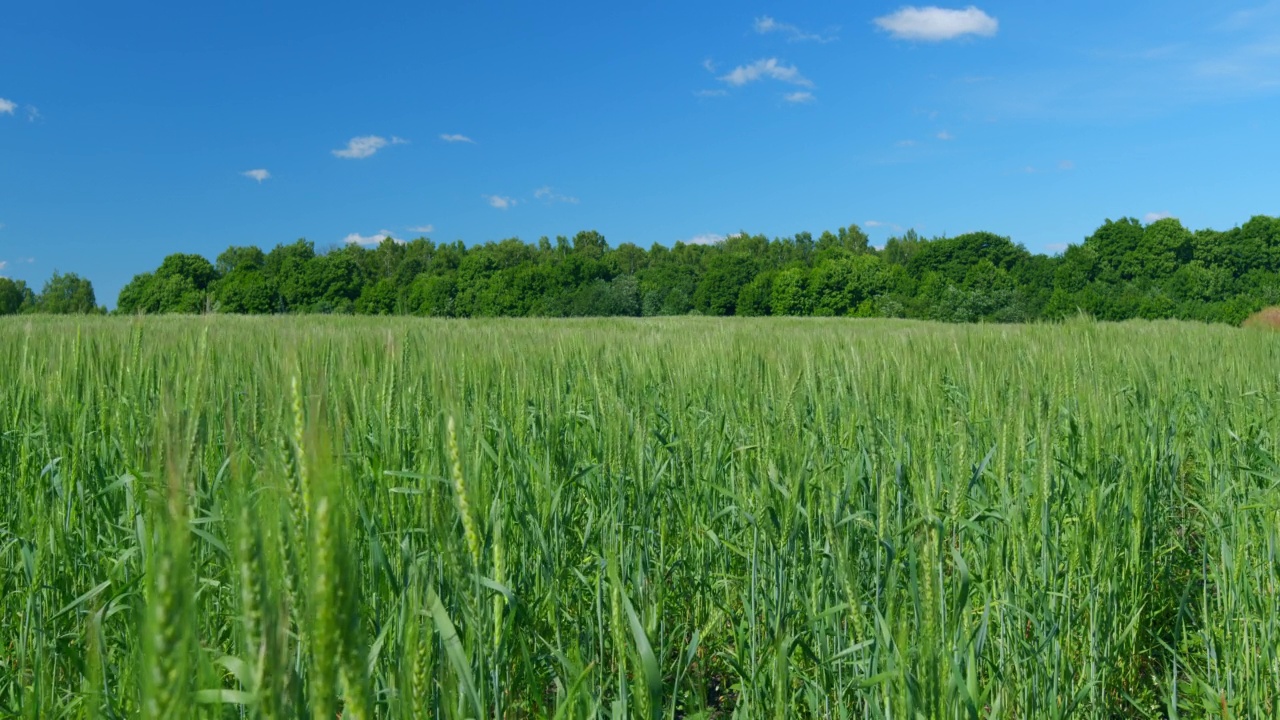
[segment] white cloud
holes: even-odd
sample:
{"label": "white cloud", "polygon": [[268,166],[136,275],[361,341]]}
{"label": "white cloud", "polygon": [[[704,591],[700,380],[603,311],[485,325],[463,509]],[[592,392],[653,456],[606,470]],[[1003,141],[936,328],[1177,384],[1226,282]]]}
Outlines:
{"label": "white cloud", "polygon": [[361,159],[369,157],[388,145],[388,141],[384,137],[370,135],[351,138],[346,148],[333,150],[332,154],[337,157],[349,159]]}
{"label": "white cloud", "polygon": [[469,137],[461,134],[446,134],[448,133],[439,135],[440,140],[450,143],[466,143],[475,144],[475,141]]}
{"label": "white cloud", "polygon": [[703,61],[702,65],[708,72],[713,74],[717,72],[717,66],[714,61],[708,58]]}
{"label": "white cloud", "polygon": [[344,242],[348,244],[355,244],[365,246],[377,245],[382,243],[385,239],[389,237],[396,243],[403,244],[404,241],[395,237],[391,231],[383,229],[369,236],[363,236],[358,233],[350,233],[344,238]]}
{"label": "white cloud", "polygon": [[1161,211],[1159,212],[1150,212],[1145,215],[1143,219],[1145,223],[1150,224],[1160,220],[1174,217],[1169,211]]}
{"label": "white cloud", "polygon": [[4,114],[13,115],[15,110],[17,107],[17,103],[4,98],[0,98],[0,114]]}
{"label": "white cloud", "polygon": [[721,89],[705,89],[701,90],[695,91],[694,95],[701,98],[722,97],[728,95],[728,91]]}
{"label": "white cloud", "polygon": [[1067,160],[1062,160],[1058,165],[1059,170],[1064,171],[1070,171],[1075,169],[1075,165],[1073,161]]}
{"label": "white cloud", "polygon": [[955,139],[955,136],[949,132],[944,130],[936,134],[936,138],[943,141],[950,141]]}
{"label": "white cloud", "polygon": [[432,224],[425,224],[427,225],[412,226],[407,228],[410,232],[419,233],[430,233],[434,232],[435,228]]}
{"label": "white cloud", "polygon": [[831,36],[826,36],[814,33],[808,33],[793,25],[779,22],[768,15],[755,20],[754,29],[759,34],[779,33],[785,36],[789,41],[794,42],[812,41],[822,43],[831,42],[838,38]]}
{"label": "white cloud", "polygon": [[534,191],[534,197],[549,204],[560,202],[571,204],[579,204],[578,198],[557,193],[549,186],[544,186]]}
{"label": "white cloud", "polygon": [[988,37],[996,35],[999,25],[998,20],[972,5],[962,10],[941,8],[934,6],[920,7],[908,6],[890,14],[875,19],[875,24],[898,39],[936,42],[954,39],[969,35]]}
{"label": "white cloud", "polygon": [[895,142],[895,146],[905,148],[914,147],[918,144],[916,140],[906,139],[905,140],[901,140],[896,143]]}
{"label": "white cloud", "polygon": [[762,79],[770,79],[811,88],[814,84],[802,75],[796,67],[780,64],[776,58],[759,59],[752,64],[737,67],[731,72],[718,79],[735,87],[744,85]]}
{"label": "white cloud", "polygon": [[242,176],[256,180],[259,184],[266,180],[271,178],[271,175],[267,169],[251,169],[241,173]]}
{"label": "white cloud", "polygon": [[687,244],[696,245],[713,245],[722,242],[727,238],[723,235],[714,233],[703,233],[695,236],[684,242]]}
{"label": "white cloud", "polygon": [[903,230],[902,226],[895,223],[875,220],[869,220],[864,223],[865,227],[870,229],[887,228],[899,233]]}
{"label": "white cloud", "polygon": [[[0,271],[4,271],[9,264],[35,264],[35,258],[31,257],[27,258],[22,258],[12,261],[6,261],[0,260]],[[0,277],[7,277],[7,276],[0,274]]]}
{"label": "white cloud", "polygon": [[488,204],[495,209],[506,210],[520,202],[517,199],[505,196],[495,195],[483,195],[482,197],[487,200]]}
{"label": "white cloud", "polygon": [[795,104],[800,104],[814,102],[816,99],[812,92],[804,91],[798,91],[783,95],[785,102]]}
{"label": "white cloud", "polygon": [[42,117],[42,116],[37,107],[28,105],[24,108],[29,122],[34,122]]}

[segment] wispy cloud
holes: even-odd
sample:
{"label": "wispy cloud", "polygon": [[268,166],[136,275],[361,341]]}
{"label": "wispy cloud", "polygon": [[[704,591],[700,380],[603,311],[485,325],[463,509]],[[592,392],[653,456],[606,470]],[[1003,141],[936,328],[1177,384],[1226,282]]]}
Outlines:
{"label": "wispy cloud", "polygon": [[542,201],[548,204],[560,203],[579,204],[579,198],[556,193],[550,186],[545,186],[535,190],[534,195],[535,199]]}
{"label": "wispy cloud", "polygon": [[365,246],[369,246],[381,244],[388,237],[392,239],[394,243],[404,244],[403,240],[396,238],[392,232],[384,229],[380,230],[376,233],[368,236],[364,236],[357,233],[350,233],[344,239],[344,243]]}
{"label": "wispy cloud", "polygon": [[797,67],[782,64],[775,58],[759,59],[748,65],[739,66],[729,73],[718,79],[732,86],[739,87],[763,79],[770,79],[805,87],[812,87],[813,83],[802,75]]}
{"label": "wispy cloud", "polygon": [[2,271],[11,264],[19,265],[22,264],[34,264],[37,260],[33,257],[29,257],[25,258],[21,258],[11,261],[0,260],[0,271]]}
{"label": "wispy cloud", "polygon": [[259,168],[248,170],[241,173],[242,176],[255,180],[260,184],[264,181],[271,178],[271,174],[268,170]]}
{"label": "wispy cloud", "polygon": [[805,91],[798,91],[786,94],[782,97],[786,102],[794,104],[801,104],[814,102],[816,99],[812,92]]}
{"label": "wispy cloud", "polygon": [[1195,78],[1204,82],[1223,83],[1242,89],[1269,90],[1280,88],[1280,44],[1280,37],[1258,38],[1256,42],[1243,42],[1230,45],[1228,50],[1211,53],[1192,64],[1192,73]]}
{"label": "wispy cloud", "polygon": [[435,229],[432,224],[425,224],[427,225],[412,226],[406,229],[410,232],[417,233],[432,233]]}
{"label": "wispy cloud", "polygon": [[1075,169],[1075,165],[1073,161],[1069,160],[1064,160],[1058,163],[1058,169],[1062,171],[1070,171]]}
{"label": "wispy cloud", "polygon": [[1158,117],[1187,106],[1220,105],[1245,99],[1280,96],[1280,0],[1256,1],[1253,8],[1233,11],[1210,3],[1192,28],[1182,28],[1174,42],[1133,43],[1123,49],[1101,39],[1074,51],[1068,65],[1039,63],[1004,68],[995,82],[969,86],[964,94],[969,114],[1007,119],[1039,119],[1092,121]]}
{"label": "wispy cloud", "polygon": [[936,134],[936,139],[943,141],[950,141],[955,139],[955,136],[951,133],[945,130]]}
{"label": "wispy cloud", "polygon": [[510,197],[498,195],[483,195],[482,197],[486,200],[491,207],[496,209],[505,210],[520,203],[517,199]]}
{"label": "wispy cloud", "polygon": [[40,119],[42,116],[37,107],[28,105],[28,106],[23,107],[29,122],[34,122]]}
{"label": "wispy cloud", "polygon": [[0,114],[4,114],[13,115],[18,105],[14,101],[3,98],[0,98]]}
{"label": "wispy cloud", "polygon": [[1165,219],[1174,217],[1174,215],[1167,211],[1161,211],[1157,212],[1150,212],[1143,216],[1144,223],[1150,224]]}
{"label": "wispy cloud", "polygon": [[[388,139],[375,135],[353,137],[344,148],[331,151],[334,156],[347,159],[362,159],[370,157],[389,144]],[[391,144],[403,144],[405,140],[393,137]]]}
{"label": "wispy cloud", "polygon": [[832,35],[825,35],[807,32],[794,25],[780,22],[769,16],[755,19],[754,28],[758,34],[770,34],[774,33],[782,35],[792,42],[804,42],[809,41],[821,43],[827,43],[839,39]]}
{"label": "wispy cloud", "polygon": [[716,73],[718,71],[716,63],[712,59],[708,58],[703,61],[702,65],[704,69],[708,72],[712,74]]}
{"label": "wispy cloud", "polygon": [[466,135],[458,134],[446,134],[448,133],[439,135],[440,139],[448,143],[466,143],[475,144],[475,141]]}
{"label": "wispy cloud", "polygon": [[714,233],[704,233],[695,236],[685,241],[686,244],[697,245],[713,245],[722,242],[727,238],[723,235]]}
{"label": "wispy cloud", "polygon": [[875,229],[886,228],[896,232],[901,232],[904,228],[896,223],[873,220],[869,220],[864,223],[865,228]]}
{"label": "wispy cloud", "polygon": [[920,7],[908,6],[888,15],[876,18],[875,24],[897,39],[937,42],[955,39],[969,35],[988,37],[998,34],[999,21],[973,5],[961,10],[941,8],[934,6]]}
{"label": "wispy cloud", "polygon": [[909,139],[905,139],[896,142],[895,145],[896,147],[905,148],[916,147],[919,143],[915,140]]}
{"label": "wispy cloud", "polygon": [[728,95],[728,91],[721,89],[705,89],[701,90],[695,91],[694,96],[702,98],[723,97]]}
{"label": "wispy cloud", "polygon": [[1220,29],[1231,31],[1247,29],[1254,26],[1261,22],[1280,16],[1280,1],[1272,0],[1261,5],[1232,12],[1220,25]]}

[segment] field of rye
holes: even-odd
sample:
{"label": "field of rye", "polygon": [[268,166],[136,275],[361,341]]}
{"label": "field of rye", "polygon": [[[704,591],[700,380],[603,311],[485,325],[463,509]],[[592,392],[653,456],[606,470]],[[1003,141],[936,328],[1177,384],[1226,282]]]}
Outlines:
{"label": "field of rye", "polygon": [[949,326],[897,321],[738,319],[445,321],[294,318],[21,318],[0,320],[0,715],[30,718],[953,718],[1274,717],[1280,710],[1280,337],[1262,332],[1180,323]]}

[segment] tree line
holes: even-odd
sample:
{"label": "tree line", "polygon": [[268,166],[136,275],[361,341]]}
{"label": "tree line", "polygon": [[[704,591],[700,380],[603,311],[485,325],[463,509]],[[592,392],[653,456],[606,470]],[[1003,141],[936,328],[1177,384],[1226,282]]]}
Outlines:
{"label": "tree line", "polygon": [[[815,237],[806,232],[776,239],[741,232],[713,245],[654,245],[647,250],[628,242],[612,247],[594,230],[529,244],[515,238],[468,247],[459,242],[438,244],[424,238],[402,243],[388,238],[372,249],[352,244],[321,252],[303,239],[265,251],[255,246],[231,246],[213,261],[196,254],[170,254],[156,270],[138,275],[119,293],[117,314],[218,312],[248,314],[327,313],[448,317],[738,315],[898,317],[957,322],[1016,322],[1060,318],[1082,312],[1104,320],[1177,318],[1236,324],[1264,306],[1280,304],[1280,219],[1260,215],[1229,231],[1189,230],[1173,217],[1145,224],[1134,219],[1108,220],[1085,240],[1054,256],[1032,253],[1009,238],[986,232],[925,239],[911,230],[875,249],[856,225]],[[56,276],[38,297],[29,291],[15,306],[0,284],[0,311],[82,312],[86,295],[92,308],[92,288],[81,277]]]}
{"label": "tree line", "polygon": [[64,274],[56,272],[44,285],[42,290],[38,295],[23,281],[0,277],[0,315],[35,313],[58,314],[102,314],[106,311],[98,306],[91,281],[72,273]]}

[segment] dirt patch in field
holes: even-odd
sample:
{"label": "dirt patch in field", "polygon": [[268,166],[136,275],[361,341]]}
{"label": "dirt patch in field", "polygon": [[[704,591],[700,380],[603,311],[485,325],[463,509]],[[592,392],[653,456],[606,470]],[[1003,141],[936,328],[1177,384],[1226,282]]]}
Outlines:
{"label": "dirt patch in field", "polygon": [[1243,326],[1249,328],[1256,328],[1280,331],[1280,307],[1276,306],[1272,306],[1264,309],[1252,315],[1244,321]]}

